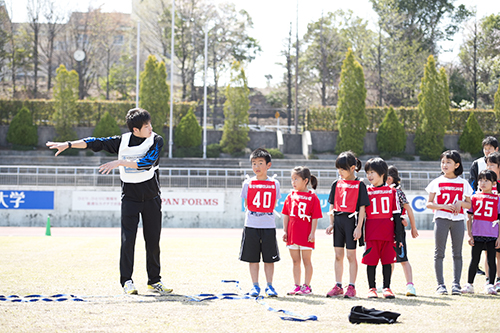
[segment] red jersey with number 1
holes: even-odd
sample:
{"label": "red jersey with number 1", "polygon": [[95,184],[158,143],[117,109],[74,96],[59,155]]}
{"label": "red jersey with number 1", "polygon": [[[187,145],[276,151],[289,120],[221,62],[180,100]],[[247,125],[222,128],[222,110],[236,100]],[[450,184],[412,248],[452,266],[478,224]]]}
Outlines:
{"label": "red jersey with number 1", "polygon": [[305,192],[292,191],[285,200],[284,206],[282,210],[282,214],[289,216],[287,232],[287,245],[291,245],[294,244],[314,248],[314,242],[309,242],[308,237],[311,232],[312,227],[311,220],[322,218],[321,204],[316,194],[313,191]]}
{"label": "red jersey with number 1", "polygon": [[269,181],[251,180],[248,186],[247,203],[248,210],[253,212],[268,213],[273,213],[276,203],[276,185],[274,181]]}
{"label": "red jersey with number 1", "polygon": [[359,180],[345,180],[341,179],[337,181],[335,193],[334,206],[334,210],[338,212],[343,212],[352,213],[356,211],[358,199],[360,182]]}
{"label": "red jersey with number 1", "polygon": [[369,186],[367,190],[370,202],[370,205],[366,207],[365,240],[371,240],[394,241],[395,229],[393,214],[397,214],[401,212],[396,190],[389,186],[384,185],[379,187]]}

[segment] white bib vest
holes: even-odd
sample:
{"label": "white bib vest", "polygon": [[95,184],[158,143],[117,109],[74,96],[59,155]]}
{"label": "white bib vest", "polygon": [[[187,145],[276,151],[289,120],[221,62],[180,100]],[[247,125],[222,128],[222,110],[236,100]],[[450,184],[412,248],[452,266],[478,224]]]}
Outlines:
{"label": "white bib vest", "polygon": [[478,159],[478,175],[483,169],[484,171],[487,167],[486,163],[485,158],[482,158]]}
{"label": "white bib vest", "polygon": [[[139,146],[129,147],[129,144],[132,133],[130,132],[122,135],[118,156],[119,160],[136,161],[144,157],[154,142],[155,133],[153,132],[150,137],[146,138]],[[158,165],[148,170],[141,170],[120,166],[119,168],[121,180],[126,183],[138,183],[146,181],[154,177],[154,172],[158,169]]]}

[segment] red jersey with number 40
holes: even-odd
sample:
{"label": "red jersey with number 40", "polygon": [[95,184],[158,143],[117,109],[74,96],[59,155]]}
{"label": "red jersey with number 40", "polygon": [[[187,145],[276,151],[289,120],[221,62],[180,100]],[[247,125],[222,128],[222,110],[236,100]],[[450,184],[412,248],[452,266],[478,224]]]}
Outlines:
{"label": "red jersey with number 40", "polygon": [[359,193],[360,180],[341,180],[343,179],[337,181],[335,192],[334,205],[334,210],[339,212],[343,212],[352,213],[356,211]]}
{"label": "red jersey with number 40", "polygon": [[[435,196],[437,204],[445,205],[452,204],[460,200],[462,200],[463,196],[464,190],[463,184],[455,183],[439,183],[439,194]],[[452,213],[452,210],[444,210],[444,211]]]}
{"label": "red jersey with number 40", "polygon": [[383,186],[379,187],[369,186],[367,190],[370,202],[370,205],[366,207],[365,240],[374,240],[393,241],[395,233],[393,214],[396,214],[401,212],[397,195],[396,189],[389,186]]}
{"label": "red jersey with number 40", "polygon": [[492,222],[497,220],[498,214],[498,204],[499,198],[497,195],[486,193],[477,193],[471,197],[472,207],[473,212],[474,216],[474,219]]}
{"label": "red jersey with number 40", "polygon": [[276,203],[276,185],[274,181],[269,181],[251,180],[248,186],[247,199],[247,204],[248,210],[254,212],[269,213],[273,213]]}

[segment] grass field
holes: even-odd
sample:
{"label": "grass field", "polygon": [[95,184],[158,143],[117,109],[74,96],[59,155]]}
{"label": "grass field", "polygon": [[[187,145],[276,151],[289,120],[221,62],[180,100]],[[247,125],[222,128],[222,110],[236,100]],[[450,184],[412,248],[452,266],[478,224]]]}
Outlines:
{"label": "grass field", "polygon": [[[360,263],[357,283],[358,299],[326,298],[325,294],[334,284],[332,240],[318,229],[316,248],[313,254],[314,274],[312,284],[313,296],[284,296],[293,285],[291,260],[285,245],[280,241],[281,261],[275,265],[275,286],[281,297],[263,300],[274,309],[284,309],[306,315],[317,315],[318,321],[298,322],[286,321],[253,300],[213,300],[194,303],[181,295],[236,292],[234,285],[221,283],[224,278],[238,280],[246,293],[251,286],[247,264],[238,261],[240,230],[203,229],[174,231],[163,229],[162,248],[162,280],[175,291],[172,296],[154,297],[147,295],[146,284],[144,241],[138,236],[134,280],[141,296],[124,296],[118,282],[119,231],[104,234],[98,228],[90,232],[75,228],[71,236],[57,236],[57,229],[53,229],[52,236],[4,236],[0,227],[0,295],[58,294],[63,293],[85,296],[86,302],[40,302],[26,303],[0,302],[0,332],[155,332],[160,331],[193,332],[209,331],[226,332],[332,332],[356,331],[455,332],[485,332],[500,331],[499,317],[500,297],[483,294],[484,276],[477,276],[475,283],[476,294],[472,296],[437,296],[434,292],[436,285],[433,267],[433,240],[430,232],[422,232],[422,237],[408,240],[409,256],[413,269],[418,297],[410,298],[403,295],[405,283],[401,267],[396,266],[391,289],[396,293],[396,300],[367,299],[366,267]],[[348,313],[354,304],[402,313],[396,325],[353,325],[348,322]],[[445,261],[445,282],[451,287],[452,273],[451,250],[447,249]],[[464,242],[464,265],[461,282],[466,283],[466,274],[470,258],[470,247]],[[377,271],[377,286],[382,280],[380,267]],[[261,286],[266,281],[261,270]],[[344,274],[344,284],[349,278]],[[358,249],[358,260],[362,250]]]}

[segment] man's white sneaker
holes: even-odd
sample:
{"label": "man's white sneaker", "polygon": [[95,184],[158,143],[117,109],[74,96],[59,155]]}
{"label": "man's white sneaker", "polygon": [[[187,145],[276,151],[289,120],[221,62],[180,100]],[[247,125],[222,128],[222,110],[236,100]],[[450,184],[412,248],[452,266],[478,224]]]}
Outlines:
{"label": "man's white sneaker", "polygon": [[123,287],[126,294],[133,295],[137,295],[138,293],[137,289],[136,289],[132,280],[127,280],[129,281],[126,281]]}
{"label": "man's white sneaker", "polygon": [[160,280],[159,282],[149,285],[148,284],[148,289],[150,292],[154,292],[162,294],[168,294],[172,292],[174,290],[170,288],[166,288],[162,282]]}

